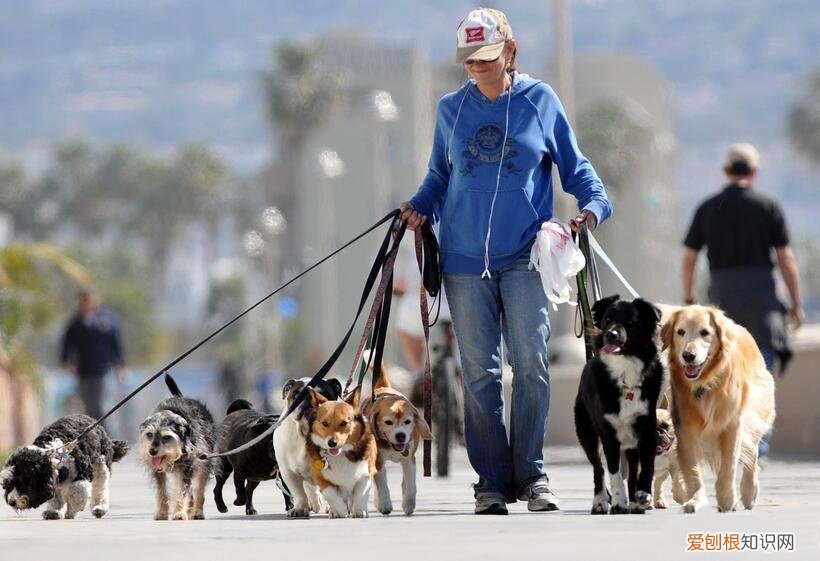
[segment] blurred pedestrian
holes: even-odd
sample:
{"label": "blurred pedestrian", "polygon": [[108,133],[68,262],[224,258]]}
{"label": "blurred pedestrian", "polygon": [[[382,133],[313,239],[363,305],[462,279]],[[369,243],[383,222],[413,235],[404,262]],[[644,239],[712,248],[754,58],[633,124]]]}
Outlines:
{"label": "blurred pedestrian", "polygon": [[[580,150],[559,99],[548,85],[516,69],[517,44],[505,13],[492,9],[475,9],[458,25],[456,63],[462,64],[470,79],[458,90],[444,96],[439,102],[429,171],[416,194],[402,206],[402,216],[413,229],[428,220],[440,221],[441,266],[462,361],[465,389],[465,435],[469,459],[480,479],[474,487],[476,514],[508,514],[506,503],[525,500],[530,511],[554,511],[560,508],[543,468],[543,445],[551,395],[546,349],[550,331],[547,300],[538,271],[528,269],[531,246],[542,223],[553,217],[552,163],[557,165],[563,189],[578,198],[581,213],[570,222],[575,231],[585,222],[591,230],[611,214],[611,207],[600,179]],[[509,351],[514,373],[509,440],[504,422],[501,335]]]}
{"label": "blurred pedestrian", "polygon": [[[754,188],[760,164],[759,152],[750,144],[735,144],[728,152],[724,167],[727,183],[719,193],[703,201],[697,209],[684,241],[685,249],[682,267],[683,292],[685,304],[695,303],[695,267],[699,251],[706,245],[710,273],[709,300],[735,321],[748,329],[758,344],[769,371],[773,373],[776,357],[780,360],[781,372],[791,357],[786,322],[787,312],[795,329],[805,321],[800,293],[798,265],[790,245],[786,220],[779,203]],[[777,296],[773,271],[776,260],[791,298],[791,307],[785,306]],[[761,457],[768,453],[768,438],[764,438],[760,447]]]}
{"label": "blurred pedestrian", "polygon": [[102,406],[105,376],[116,366],[120,379],[126,376],[124,353],[118,324],[113,314],[102,308],[99,296],[91,290],[82,290],[78,293],[76,314],[71,318],[65,330],[62,342],[60,359],[65,370],[75,375],[78,383],[78,393],[84,405],[86,414],[98,419],[103,415]]}

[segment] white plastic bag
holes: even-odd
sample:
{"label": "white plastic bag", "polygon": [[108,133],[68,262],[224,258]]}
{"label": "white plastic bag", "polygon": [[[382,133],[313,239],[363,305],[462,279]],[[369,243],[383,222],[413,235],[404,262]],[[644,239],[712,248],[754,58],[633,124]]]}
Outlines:
{"label": "white plastic bag", "polygon": [[576,275],[585,265],[585,260],[583,255],[572,239],[571,232],[568,225],[553,219],[542,224],[531,250],[529,268],[536,270],[540,273],[543,287],[548,298],[553,304],[553,308],[557,310],[557,304],[565,303],[575,305],[570,299],[571,288],[568,280]]}

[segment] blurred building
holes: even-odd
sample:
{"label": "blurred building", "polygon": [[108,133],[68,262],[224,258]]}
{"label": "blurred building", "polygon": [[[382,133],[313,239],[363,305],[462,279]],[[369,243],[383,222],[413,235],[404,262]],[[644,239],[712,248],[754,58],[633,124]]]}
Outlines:
{"label": "blurred building", "polygon": [[[303,188],[298,204],[300,237],[304,264],[311,264],[376,221],[412,194],[425,173],[432,137],[435,100],[431,92],[432,76],[428,54],[411,44],[377,43],[358,32],[337,32],[322,37],[317,42],[323,65],[343,78],[344,90],[341,105],[311,138],[303,162]],[[326,263],[316,274],[307,276],[300,291],[308,348],[326,357],[349,326],[383,229]]]}
{"label": "blurred building", "polygon": [[[589,54],[575,57],[576,131],[580,124],[599,131],[580,130],[580,135],[591,135],[601,141],[594,145],[581,147],[602,176],[609,167],[618,184],[606,186],[614,207],[613,217],[598,233],[597,238],[623,274],[641,295],[652,300],[677,301],[680,296],[680,264],[682,231],[686,218],[680,215],[675,176],[675,142],[673,116],[674,93],[671,86],[642,57],[614,54]],[[605,266],[600,266],[603,293],[627,293]],[[590,122],[590,117],[601,120],[612,119],[610,123]]]}

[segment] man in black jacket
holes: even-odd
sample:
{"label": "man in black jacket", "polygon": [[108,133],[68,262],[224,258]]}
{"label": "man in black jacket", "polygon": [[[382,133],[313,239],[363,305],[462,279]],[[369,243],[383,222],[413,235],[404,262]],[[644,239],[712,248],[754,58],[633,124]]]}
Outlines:
{"label": "man in black jacket", "polygon": [[[735,144],[729,151],[724,167],[728,182],[722,191],[701,203],[697,209],[684,242],[685,252],[682,265],[684,301],[687,305],[695,302],[694,280],[697,257],[702,247],[706,246],[710,272],[709,300],[735,321],[747,328],[756,340],[770,372],[774,371],[775,357],[781,360],[781,370],[791,357],[786,328],[786,312],[795,328],[803,324],[804,318],[799,286],[799,270],[791,247],[785,218],[780,206],[775,200],[752,188],[759,168],[759,154],[751,144]],[[773,271],[776,260],[791,298],[791,307],[785,306],[776,295]],[[761,457],[766,455],[768,437],[761,444]]]}
{"label": "man in black jacket", "polygon": [[97,419],[102,415],[102,401],[105,376],[113,366],[124,372],[124,354],[118,326],[116,320],[112,314],[100,308],[100,298],[91,290],[83,290],[78,293],[77,313],[71,318],[64,333],[61,352],[61,362],[66,370],[76,375],[78,383],[78,392],[84,404],[86,414]]}

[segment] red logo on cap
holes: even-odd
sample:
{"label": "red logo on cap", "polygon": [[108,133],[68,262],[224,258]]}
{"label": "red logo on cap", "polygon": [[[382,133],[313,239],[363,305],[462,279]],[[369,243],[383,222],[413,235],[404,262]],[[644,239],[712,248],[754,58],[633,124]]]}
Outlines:
{"label": "red logo on cap", "polygon": [[484,27],[473,27],[471,28],[465,28],[466,36],[466,43],[468,44],[474,42],[484,42]]}

